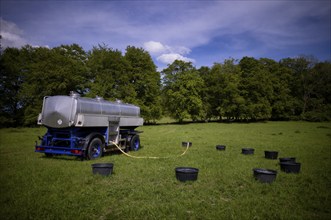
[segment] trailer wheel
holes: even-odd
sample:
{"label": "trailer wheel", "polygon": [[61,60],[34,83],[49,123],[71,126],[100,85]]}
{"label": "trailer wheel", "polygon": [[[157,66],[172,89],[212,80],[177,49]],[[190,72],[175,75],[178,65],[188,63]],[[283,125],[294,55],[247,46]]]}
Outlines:
{"label": "trailer wheel", "polygon": [[131,151],[135,151],[139,150],[140,146],[140,140],[139,135],[135,135],[131,138],[130,143],[130,149]]}
{"label": "trailer wheel", "polygon": [[103,144],[100,138],[94,138],[89,144],[87,152],[87,158],[91,160],[99,158],[102,156],[102,146]]}

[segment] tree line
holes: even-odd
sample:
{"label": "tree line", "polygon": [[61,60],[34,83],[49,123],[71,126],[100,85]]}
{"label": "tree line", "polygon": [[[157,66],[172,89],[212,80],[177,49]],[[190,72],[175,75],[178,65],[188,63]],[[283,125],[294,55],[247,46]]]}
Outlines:
{"label": "tree line", "polygon": [[119,50],[111,48],[106,45],[99,45],[86,52],[82,47],[76,44],[51,48],[26,46],[21,48],[7,48],[1,52],[0,57],[1,78],[0,87],[1,98],[0,103],[0,127],[21,126],[32,126],[36,124],[36,119],[41,109],[44,96],[61,95],[68,95],[72,90],[86,97],[100,96],[107,100],[113,101],[117,99],[140,106],[142,116],[147,123],[154,122],[164,116],[169,116],[181,123],[184,119],[190,119],[194,121],[203,120],[290,120],[331,121],[331,62],[320,62],[311,57],[284,58],[278,62],[267,58],[256,59],[252,57],[244,57],[240,60],[228,59],[221,63],[215,63],[210,67],[204,67],[196,68],[192,63],[176,60],[159,73],[149,53],[142,48],[131,46],[127,47],[124,54]]}

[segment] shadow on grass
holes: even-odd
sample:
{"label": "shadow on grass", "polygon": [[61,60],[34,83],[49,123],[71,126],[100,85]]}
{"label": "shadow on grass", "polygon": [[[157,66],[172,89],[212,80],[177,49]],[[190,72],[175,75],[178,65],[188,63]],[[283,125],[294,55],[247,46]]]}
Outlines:
{"label": "shadow on grass", "polygon": [[[87,159],[82,157],[75,156],[57,155],[42,155],[41,158],[49,160],[56,160],[73,161],[91,161]],[[113,150],[108,152],[105,152],[103,153],[101,159],[103,157],[115,155],[119,155],[123,154],[120,150],[116,149]],[[144,149],[144,146],[142,144],[139,149],[139,151],[143,149]],[[99,158],[98,158],[94,160],[97,161],[101,158]],[[127,152],[125,153],[130,153],[131,151]]]}
{"label": "shadow on grass", "polygon": [[47,160],[58,160],[73,161],[82,161],[82,159],[80,157],[74,156],[57,155],[56,155],[44,155],[40,157]]}
{"label": "shadow on grass", "polygon": [[152,122],[144,123],[144,126],[149,126],[168,125],[184,125],[195,124],[214,123],[220,123],[229,124],[233,123],[240,124],[261,123],[267,123],[268,121],[269,120],[265,120],[261,119],[262,120],[254,119],[248,119],[250,120],[242,119],[228,119],[218,120],[214,119],[216,120],[204,120],[190,121],[186,121],[178,122],[180,121],[168,122]]}

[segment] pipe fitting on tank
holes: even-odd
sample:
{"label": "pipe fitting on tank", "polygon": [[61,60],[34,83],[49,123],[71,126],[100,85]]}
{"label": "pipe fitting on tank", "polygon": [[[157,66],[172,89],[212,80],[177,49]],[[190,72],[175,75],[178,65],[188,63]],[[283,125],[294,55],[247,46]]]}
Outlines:
{"label": "pipe fitting on tank", "polygon": [[74,98],[76,98],[80,97],[80,94],[77,93],[73,91],[70,91],[70,96]]}
{"label": "pipe fitting on tank", "polygon": [[103,98],[103,97],[98,96],[97,95],[95,99],[99,101],[105,100]]}

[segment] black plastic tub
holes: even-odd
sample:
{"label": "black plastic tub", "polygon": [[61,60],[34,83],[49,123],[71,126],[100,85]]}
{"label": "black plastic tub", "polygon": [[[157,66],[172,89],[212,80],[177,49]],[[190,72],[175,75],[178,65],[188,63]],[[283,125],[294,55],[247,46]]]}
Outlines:
{"label": "black plastic tub", "polygon": [[254,149],[252,148],[242,148],[242,154],[246,155],[250,155],[254,154]]}
{"label": "black plastic tub", "polygon": [[99,174],[105,176],[111,175],[113,170],[113,163],[95,163],[97,164],[92,164],[92,170],[93,174]]}
{"label": "black plastic tub", "polygon": [[277,175],[277,171],[268,169],[256,168],[254,169],[253,170],[253,174],[255,179],[258,180],[263,183],[271,183],[275,180]]}
{"label": "black plastic tub", "polygon": [[294,163],[296,162],[296,158],[294,157],[287,157],[285,158],[279,158],[280,163],[285,162],[293,162],[291,163],[295,162]]}
{"label": "black plastic tub", "polygon": [[196,181],[198,177],[198,175],[199,169],[190,167],[178,167],[175,169],[177,181],[178,180],[182,182],[189,181]]}
{"label": "black plastic tub", "polygon": [[265,153],[265,158],[270,159],[277,159],[278,157],[278,152],[276,151],[264,151]]}
{"label": "black plastic tub", "polygon": [[182,145],[183,147],[187,147],[187,144],[190,148],[192,146],[192,142],[182,142]]}
{"label": "black plastic tub", "polygon": [[291,162],[281,162],[280,164],[281,170],[287,173],[299,173],[301,168],[301,163],[293,162],[289,161]]}
{"label": "black plastic tub", "polygon": [[223,152],[226,148],[226,146],[224,145],[216,145],[216,149],[219,150],[223,150]]}

